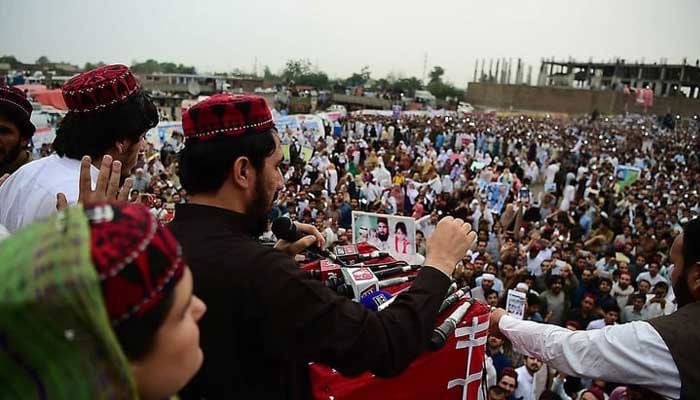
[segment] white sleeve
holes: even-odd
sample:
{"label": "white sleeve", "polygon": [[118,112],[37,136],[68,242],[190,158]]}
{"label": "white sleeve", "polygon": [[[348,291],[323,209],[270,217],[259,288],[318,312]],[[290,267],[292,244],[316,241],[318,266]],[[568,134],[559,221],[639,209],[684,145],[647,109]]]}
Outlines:
{"label": "white sleeve", "polygon": [[503,316],[499,323],[499,329],[512,343],[517,351],[537,358],[568,375],[590,378],[599,378],[609,381],[624,383],[633,383],[649,389],[667,397],[676,398],[680,396],[681,383],[679,372],[667,346],[656,330],[648,322],[639,321],[588,331],[572,331],[558,326],[521,320],[508,316]]}

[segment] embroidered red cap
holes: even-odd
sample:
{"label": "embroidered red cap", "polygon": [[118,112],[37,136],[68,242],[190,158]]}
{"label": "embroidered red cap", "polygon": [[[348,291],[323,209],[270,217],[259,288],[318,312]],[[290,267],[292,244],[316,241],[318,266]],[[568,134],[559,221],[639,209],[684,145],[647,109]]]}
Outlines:
{"label": "embroidered red cap", "polygon": [[264,132],[274,127],[274,122],[269,108],[264,98],[253,95],[216,94],[198,103],[186,110],[182,117],[183,129],[185,137],[188,141],[193,139],[206,140],[222,136],[238,136],[247,133]]}
{"label": "embroidered red cap", "polygon": [[15,87],[2,85],[0,88],[0,107],[10,109],[14,111],[19,115],[26,118],[26,120],[30,120],[32,109],[32,104],[27,100],[23,91]]}
{"label": "embroidered red cap", "polygon": [[65,102],[70,112],[85,112],[100,111],[120,103],[124,103],[129,97],[138,93],[140,89],[140,84],[129,68],[125,65],[115,64],[100,67],[77,75],[63,85],[62,92]]}
{"label": "embroidered red cap", "polygon": [[91,256],[99,276],[107,310],[111,322],[115,326],[131,318],[137,318],[145,314],[166,298],[183,275],[184,265],[179,244],[167,228],[159,224],[146,207],[136,203],[121,203],[96,205],[85,209],[90,225]]}

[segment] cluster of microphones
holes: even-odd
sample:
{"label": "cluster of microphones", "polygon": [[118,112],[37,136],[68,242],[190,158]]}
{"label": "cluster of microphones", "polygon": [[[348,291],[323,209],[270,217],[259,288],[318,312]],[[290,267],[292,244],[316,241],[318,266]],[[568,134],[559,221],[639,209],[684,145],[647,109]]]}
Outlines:
{"label": "cluster of microphones", "polygon": [[[380,312],[389,307],[406,287],[392,294],[384,289],[413,281],[422,266],[409,264],[403,261],[393,261],[381,263],[365,263],[365,261],[387,258],[389,253],[375,251],[366,255],[345,246],[334,253],[324,250],[315,245],[305,250],[321,258],[318,269],[307,271],[308,277],[317,280],[340,295],[350,298],[375,312]],[[472,302],[467,301],[457,307],[433,333],[428,346],[432,350],[437,350],[443,347],[447,340],[466,313]],[[295,242],[305,236],[288,217],[279,217],[272,222],[272,231],[277,238],[290,242]],[[452,283],[438,312],[441,313],[460,301],[469,291],[469,287],[457,288],[457,283]]]}

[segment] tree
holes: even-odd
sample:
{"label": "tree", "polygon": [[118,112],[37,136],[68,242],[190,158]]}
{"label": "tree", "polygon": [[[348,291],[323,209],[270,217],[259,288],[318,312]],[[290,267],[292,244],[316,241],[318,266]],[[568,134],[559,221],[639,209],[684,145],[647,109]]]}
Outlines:
{"label": "tree", "polygon": [[464,94],[462,90],[447,82],[443,82],[442,78],[445,72],[444,68],[440,66],[435,66],[429,74],[430,80],[426,88],[429,91],[438,98],[443,99],[446,97],[460,97]]}
{"label": "tree", "polygon": [[13,68],[18,64],[20,64],[20,61],[15,58],[16,57],[9,55],[11,56],[1,56],[0,59],[0,63],[4,63],[11,64],[9,65]]}
{"label": "tree", "polygon": [[40,56],[35,62],[35,64],[40,65],[46,65],[50,63],[50,60],[45,56]]}
{"label": "tree", "polygon": [[463,94],[463,90],[460,89],[449,83],[445,83],[441,81],[437,81],[439,82],[434,82],[427,85],[426,89],[432,93],[436,98],[443,99],[447,97],[456,97],[461,98]]}
{"label": "tree", "polygon": [[296,83],[301,85],[305,85],[312,86],[318,89],[324,89],[330,87],[330,82],[328,77],[325,73],[321,72],[313,72],[308,74],[300,76]]}
{"label": "tree", "polygon": [[435,66],[431,72],[429,73],[430,79],[429,84],[438,82],[442,82],[442,77],[444,74],[445,70],[440,66]]}
{"label": "tree", "polygon": [[391,88],[392,92],[399,94],[403,92],[406,97],[412,97],[415,91],[423,88],[423,84],[418,78],[414,77],[408,78],[401,78],[397,80],[392,84]]}
{"label": "tree", "polygon": [[186,66],[182,64],[177,64],[170,62],[159,63],[157,60],[149,59],[142,63],[133,62],[131,67],[134,72],[147,74],[158,73],[169,73],[192,74],[196,74],[196,69],[192,66]]}
{"label": "tree", "polygon": [[269,66],[265,65],[263,75],[263,79],[267,81],[279,81],[280,77],[272,72]]}
{"label": "tree", "polygon": [[[325,89],[331,87],[331,83],[326,73],[319,71],[313,71],[311,62],[307,59],[289,59],[286,63],[280,78],[284,81],[288,83],[292,81],[296,84],[303,85],[312,86],[318,89]],[[273,76],[268,67],[265,73],[270,75],[265,76]]]}
{"label": "tree", "polygon": [[363,86],[369,82],[371,78],[371,74],[369,66],[362,66],[360,73],[353,73],[350,77],[345,80],[344,85],[346,87],[354,87]]}
{"label": "tree", "polygon": [[297,82],[302,76],[308,75],[312,73],[311,62],[307,59],[291,59],[287,61],[281,77],[287,82],[293,81]]}
{"label": "tree", "polygon": [[100,61],[95,64],[88,62],[86,62],[83,69],[86,71],[92,70],[105,65],[105,63],[101,61]]}
{"label": "tree", "polygon": [[361,68],[361,70],[360,75],[365,82],[369,81],[371,78],[371,73],[369,68],[370,67],[366,65]]}

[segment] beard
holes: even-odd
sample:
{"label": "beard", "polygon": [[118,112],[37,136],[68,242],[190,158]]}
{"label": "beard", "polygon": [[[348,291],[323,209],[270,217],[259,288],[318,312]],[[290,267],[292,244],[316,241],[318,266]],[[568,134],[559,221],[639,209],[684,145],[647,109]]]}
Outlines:
{"label": "beard", "polygon": [[0,169],[3,169],[11,164],[16,161],[21,152],[23,148],[20,141],[16,145],[4,151],[0,152]]}
{"label": "beard", "polygon": [[377,236],[382,242],[386,242],[387,241],[389,236],[388,232],[386,233],[381,233],[377,232]]}
{"label": "beard", "polygon": [[674,294],[676,298],[676,302],[679,309],[680,308],[687,304],[691,303],[695,301],[690,292],[688,288],[686,282],[686,278],[683,274],[673,286]]}
{"label": "beard", "polygon": [[273,202],[274,202],[277,196],[277,192],[270,198],[266,195],[265,182],[261,179],[257,179],[255,186],[255,195],[251,202],[248,206],[246,212],[251,218],[251,227],[252,233],[256,236],[258,236],[265,232],[267,227],[268,217],[271,211]]}

